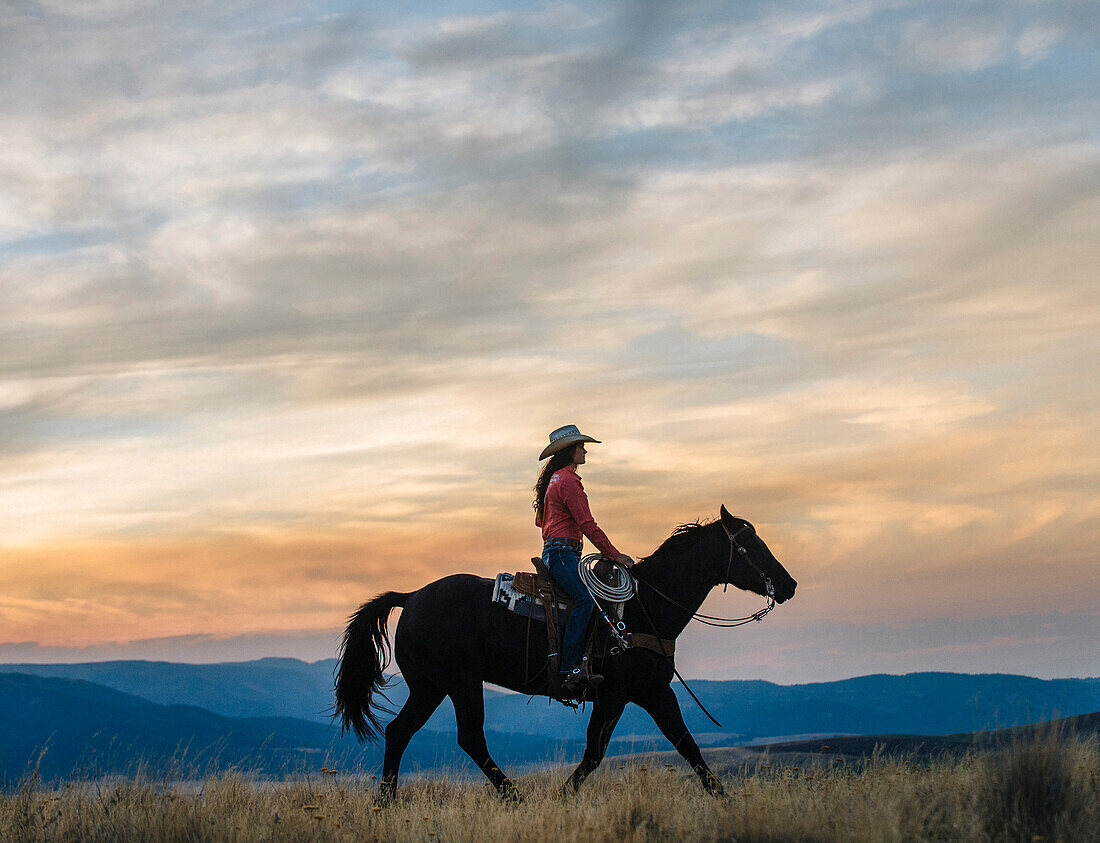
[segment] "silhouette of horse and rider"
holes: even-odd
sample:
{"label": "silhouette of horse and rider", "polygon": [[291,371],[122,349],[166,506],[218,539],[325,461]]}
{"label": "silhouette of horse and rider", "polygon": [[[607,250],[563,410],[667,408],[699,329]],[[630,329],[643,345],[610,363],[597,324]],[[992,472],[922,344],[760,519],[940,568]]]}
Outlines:
{"label": "silhouette of horse and rider", "polygon": [[[679,526],[653,553],[637,562],[619,552],[594,521],[576,468],[585,463],[585,443],[595,441],[571,425],[555,430],[539,460],[550,458],[535,487],[536,524],[542,528],[544,547],[541,561],[553,579],[573,599],[560,647],[561,675],[557,683],[529,665],[548,665],[555,654],[545,636],[530,636],[531,620],[492,600],[495,581],[468,574],[450,575],[409,593],[386,592],[363,604],[352,617],[343,638],[335,686],[335,716],[361,740],[386,738],[380,794],[387,801],[396,793],[401,758],[410,740],[448,695],[456,714],[459,744],[504,798],[516,798],[515,786],[492,759],[485,741],[483,683],[487,682],[528,695],[544,695],[592,701],[585,753],[564,787],[575,790],[602,761],[614,729],[627,703],[640,705],[699,776],[706,790],[717,795],[723,790],[687,728],[671,684],[675,668],[670,648],[714,587],[725,583],[781,603],[793,597],[797,585],[747,520],[733,516],[722,506],[717,521]],[[609,624],[591,623],[594,602],[580,574],[582,534],[608,559],[630,572],[637,592],[623,604],[620,627],[670,646],[614,646],[622,639]],[[390,648],[387,624],[391,610],[404,608],[394,634],[392,653],[408,688],[408,699],[396,715],[383,729],[376,695],[385,684]],[[584,656],[586,632],[591,628],[589,652],[602,655],[596,668]]]}

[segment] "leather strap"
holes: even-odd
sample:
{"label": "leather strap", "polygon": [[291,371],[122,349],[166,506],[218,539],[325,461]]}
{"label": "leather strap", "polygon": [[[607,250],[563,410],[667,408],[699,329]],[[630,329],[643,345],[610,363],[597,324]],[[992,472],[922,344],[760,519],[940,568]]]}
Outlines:
{"label": "leather strap", "polygon": [[561,695],[559,670],[560,660],[560,637],[555,620],[555,602],[552,592],[548,589],[540,589],[539,598],[544,606],[549,658],[547,664],[550,692],[557,696]]}
{"label": "leather strap", "polygon": [[675,655],[675,639],[662,639],[655,636],[642,633],[631,633],[630,638],[631,644],[653,651],[659,654],[671,657]]}

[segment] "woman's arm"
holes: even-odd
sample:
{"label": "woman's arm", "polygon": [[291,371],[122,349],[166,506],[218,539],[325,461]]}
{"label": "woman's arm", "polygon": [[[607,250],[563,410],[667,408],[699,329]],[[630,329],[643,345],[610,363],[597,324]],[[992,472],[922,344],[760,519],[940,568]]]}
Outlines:
{"label": "woman's arm", "polygon": [[613,559],[617,559],[622,556],[596,522],[591,512],[587,496],[579,477],[575,473],[569,472],[573,477],[563,479],[561,491],[563,501],[585,537],[589,539],[601,553]]}

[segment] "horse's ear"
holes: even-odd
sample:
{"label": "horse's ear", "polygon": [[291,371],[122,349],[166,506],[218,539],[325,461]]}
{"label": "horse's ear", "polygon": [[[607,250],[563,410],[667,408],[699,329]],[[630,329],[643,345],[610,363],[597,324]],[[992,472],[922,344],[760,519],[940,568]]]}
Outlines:
{"label": "horse's ear", "polygon": [[720,519],[729,526],[733,526],[733,518],[727,510],[723,503],[720,508]]}

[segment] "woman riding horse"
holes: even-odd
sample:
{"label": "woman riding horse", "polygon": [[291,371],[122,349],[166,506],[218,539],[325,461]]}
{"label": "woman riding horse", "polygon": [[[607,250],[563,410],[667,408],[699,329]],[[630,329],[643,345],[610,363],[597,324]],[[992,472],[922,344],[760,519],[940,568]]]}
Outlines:
{"label": "woman riding horse", "polygon": [[[456,573],[408,593],[386,592],[361,605],[350,620],[343,639],[335,687],[335,715],[362,740],[379,738],[384,729],[385,745],[380,791],[383,800],[390,800],[397,790],[400,762],[409,741],[447,696],[454,705],[458,742],[503,797],[515,797],[514,785],[492,758],[486,744],[483,681],[527,695],[550,694],[544,669],[550,657],[546,636],[530,636],[530,620],[493,601],[494,580]],[[768,606],[738,623],[751,622],[794,595],[797,585],[749,523],[721,508],[718,520],[681,526],[659,547],[633,567],[638,593],[624,605],[623,622],[636,644],[603,661],[604,680],[596,689],[583,757],[564,787],[574,791],[602,761],[614,728],[627,704],[636,704],[648,713],[665,736],[691,766],[708,792],[721,793],[723,788],[706,763],[686,725],[670,683],[674,675],[675,641],[715,586],[726,583],[768,598]],[[397,716],[384,725],[377,697],[387,684],[390,641],[386,623],[393,608],[404,608],[394,636],[393,652],[409,694]],[[598,645],[606,644],[607,631],[597,626]]]}
{"label": "woman riding horse", "polygon": [[607,557],[630,568],[634,564],[632,558],[619,552],[594,520],[577,468],[586,462],[586,442],[601,443],[592,437],[582,434],[575,425],[566,425],[549,434],[549,443],[539,457],[540,461],[550,457],[535,486],[535,525],[541,527],[544,543],[541,560],[552,577],[572,597],[573,607],[564,629],[561,660],[561,688],[572,697],[602,681],[604,676],[590,672],[583,652],[586,632],[594,609],[594,601],[579,575],[582,533]]}

